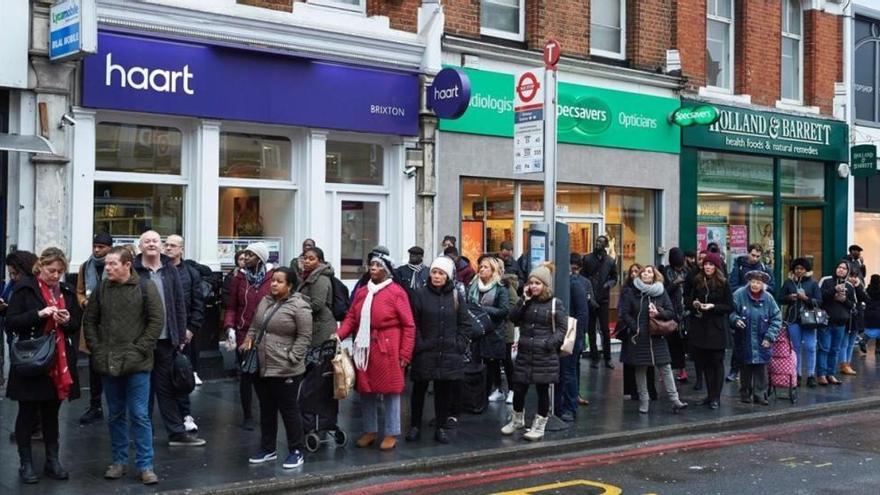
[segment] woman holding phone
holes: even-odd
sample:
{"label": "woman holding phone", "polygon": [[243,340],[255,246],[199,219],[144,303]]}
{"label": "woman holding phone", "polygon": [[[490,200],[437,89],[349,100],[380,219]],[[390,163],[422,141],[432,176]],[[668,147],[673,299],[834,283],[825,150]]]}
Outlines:
{"label": "woman holding phone", "polygon": [[31,438],[35,425],[33,418],[39,414],[41,421],[45,445],[45,474],[53,479],[64,480],[70,477],[59,462],[59,423],[58,418],[61,401],[77,399],[80,395],[76,372],[76,349],[72,343],[79,341],[74,338],[80,326],[81,312],[73,289],[62,281],[68,267],[68,262],[63,252],[57,248],[48,248],[42,252],[33,270],[34,276],[22,276],[16,284],[7,314],[6,324],[8,329],[21,340],[35,339],[54,332],[56,349],[54,360],[44,374],[39,376],[23,376],[12,368],[6,396],[20,403],[16,423],[16,439],[20,460],[19,474],[22,481],[29,484],[36,483],[40,480],[33,468]]}

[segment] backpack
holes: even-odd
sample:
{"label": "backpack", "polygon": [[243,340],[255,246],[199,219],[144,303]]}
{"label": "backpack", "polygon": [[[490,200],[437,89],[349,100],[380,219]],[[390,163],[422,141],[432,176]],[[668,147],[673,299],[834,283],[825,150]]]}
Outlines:
{"label": "backpack", "polygon": [[208,267],[193,260],[184,260],[184,263],[193,268],[199,273],[200,279],[200,288],[205,304],[206,305],[214,303],[222,285],[222,274],[216,274]]}
{"label": "backpack", "polygon": [[334,276],[331,279],[331,285],[332,301],[330,309],[336,321],[343,321],[350,306],[350,294],[348,288],[341,280]]}

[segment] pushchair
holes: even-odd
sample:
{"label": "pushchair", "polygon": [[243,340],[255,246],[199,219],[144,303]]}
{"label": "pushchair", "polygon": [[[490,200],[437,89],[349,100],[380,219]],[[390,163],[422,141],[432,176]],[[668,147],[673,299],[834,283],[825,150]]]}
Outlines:
{"label": "pushchair", "polygon": [[323,444],[335,444],[338,448],[347,445],[347,435],[337,424],[339,405],[333,395],[333,370],[331,362],[336,354],[337,341],[333,339],[324,343],[319,347],[310,350],[307,356],[307,369],[301,387],[299,397],[299,406],[305,433],[305,447],[310,452],[317,452]]}

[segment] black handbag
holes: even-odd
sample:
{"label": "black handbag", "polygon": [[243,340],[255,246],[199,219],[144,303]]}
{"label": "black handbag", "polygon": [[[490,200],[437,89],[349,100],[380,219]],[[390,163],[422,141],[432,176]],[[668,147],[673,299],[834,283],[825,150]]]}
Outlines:
{"label": "black handbag", "polygon": [[195,379],[193,367],[188,356],[179,351],[175,351],[175,355],[173,360],[172,375],[172,384],[176,392],[183,395],[187,395],[195,389]]}
{"label": "black handbag", "polygon": [[804,305],[801,309],[799,314],[800,326],[806,329],[815,329],[827,326],[829,322],[828,314],[822,309]]}
{"label": "black handbag", "polygon": [[273,309],[267,313],[262,322],[256,341],[252,344],[251,348],[244,352],[239,368],[242,373],[247,374],[255,374],[259,373],[259,366],[258,347],[264,336],[269,322],[274,315],[281,306],[281,303],[276,303]]}
{"label": "black handbag", "polygon": [[473,333],[469,337],[472,339],[480,338],[493,331],[493,326],[490,315],[478,304],[468,303],[467,307],[467,311],[471,321]]}
{"label": "black handbag", "polygon": [[18,339],[13,342],[10,352],[11,364],[11,369],[16,373],[22,376],[33,377],[46,375],[48,370],[54,362],[56,351],[56,330],[50,331],[50,333],[34,339]]}

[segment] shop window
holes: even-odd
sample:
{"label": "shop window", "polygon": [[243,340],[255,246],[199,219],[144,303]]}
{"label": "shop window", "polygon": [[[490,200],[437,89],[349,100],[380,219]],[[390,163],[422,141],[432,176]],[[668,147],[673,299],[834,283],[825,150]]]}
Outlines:
{"label": "shop window", "polygon": [[854,76],[853,81],[853,91],[856,120],[868,122],[880,122],[880,116],[878,116],[878,106],[880,102],[878,95],[880,88],[880,75],[877,68],[877,61],[880,56],[880,21],[857,16],[854,23],[854,41],[855,45],[853,67]]}
{"label": "shop window", "polygon": [[462,253],[474,262],[483,252],[498,253],[502,241],[514,242],[514,181],[483,179],[462,179],[461,216],[461,239]]}
{"label": "shop window", "polygon": [[781,193],[783,198],[787,199],[810,200],[824,201],[825,191],[825,167],[823,163],[819,162],[788,160],[781,160]]}
{"label": "shop window", "polygon": [[220,134],[220,177],[291,180],[290,168],[291,144],[289,139],[249,134],[227,133]]}
{"label": "shop window", "polygon": [[341,201],[341,243],[340,278],[350,280],[359,278],[367,269],[369,264],[368,256],[373,247],[379,244],[380,222],[380,203],[369,201]]}
{"label": "shop window", "polygon": [[328,140],[326,144],[326,182],[331,183],[369,185],[382,185],[384,180],[384,169],[383,150],[382,146],[366,143],[335,141]]}
{"label": "shop window", "polygon": [[218,252],[222,265],[232,265],[235,251],[245,248],[248,243],[259,241],[266,243],[269,249],[271,262],[286,264],[287,260],[281,258],[285,250],[284,241],[293,237],[292,220],[295,216],[294,205],[294,191],[279,189],[265,189],[234,187],[220,187],[219,192],[219,205]]}
{"label": "shop window", "polygon": [[638,189],[616,188],[611,187],[606,190],[605,234],[609,240],[609,255],[619,260],[618,265],[619,269],[624,269],[633,263],[650,264],[654,263],[654,194],[652,190]]}
{"label": "shop window", "polygon": [[94,188],[94,217],[93,232],[107,232],[115,237],[136,239],[146,230],[155,230],[164,235],[183,234],[184,187],[179,185],[168,185],[116,182],[96,182]]}
{"label": "shop window", "polygon": [[544,209],[544,188],[543,183],[524,183],[521,185],[520,200],[520,207],[523,212],[542,212]]}
{"label": "shop window", "polygon": [[799,0],[783,0],[782,25],[781,95],[782,99],[797,102],[802,101],[802,12]]}
{"label": "shop window", "polygon": [[750,244],[757,243],[763,247],[764,262],[769,266],[773,266],[774,252],[774,237],[773,162],[772,158],[709,152],[699,152],[697,234],[698,248],[703,251],[709,243],[717,243],[730,269],[735,259],[746,254]]}
{"label": "shop window", "polygon": [[733,87],[733,26],[734,17],[732,0],[707,0],[707,32],[706,69],[707,85],[732,91]]}
{"label": "shop window", "polygon": [[95,166],[98,171],[145,173],[181,175],[181,154],[182,132],[174,128],[154,126],[103,122],[96,125],[96,147]]}
{"label": "shop window", "polygon": [[525,0],[480,0],[480,18],[481,34],[520,41],[524,41]]}
{"label": "shop window", "polygon": [[625,59],[625,0],[590,0],[590,48],[591,54],[618,59]]}
{"label": "shop window", "polygon": [[588,186],[573,184],[558,184],[556,197],[558,214],[601,214],[601,209],[600,205],[601,197],[601,192],[599,186]]}

